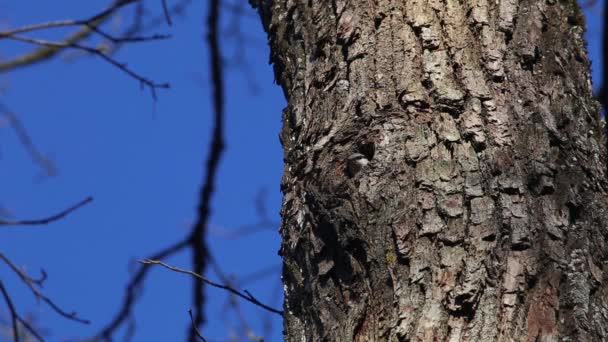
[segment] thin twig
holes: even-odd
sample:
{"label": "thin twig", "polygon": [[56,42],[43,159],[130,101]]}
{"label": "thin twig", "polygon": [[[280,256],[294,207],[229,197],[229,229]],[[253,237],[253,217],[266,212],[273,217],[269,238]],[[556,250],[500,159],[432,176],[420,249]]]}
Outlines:
{"label": "thin twig", "polygon": [[62,309],[57,305],[49,298],[36,288],[36,286],[41,286],[44,278],[46,280],[46,273],[43,272],[43,278],[41,279],[34,279],[29,276],[15,265],[11,260],[7,258],[4,254],[0,253],[0,259],[6,263],[19,277],[30,289],[36,298],[43,301],[48,305],[56,312],[60,315],[68,319],[85,324],[90,324],[90,320],[83,319],[78,317],[76,312],[68,313]]}
{"label": "thin twig", "polygon": [[12,35],[6,38],[43,46],[47,46],[61,48],[72,48],[84,51],[98,56],[138,81],[139,81],[142,86],[144,85],[149,87],[155,100],[157,99],[156,90],[158,88],[168,88],[171,86],[167,83],[157,83],[131,70],[125,63],[121,63],[104,53],[102,49],[83,45],[73,42],[62,42],[42,40],[18,35]]}
{"label": "thin twig", "polygon": [[[239,321],[241,325],[241,329],[245,336],[245,338],[255,341],[259,341],[259,336],[256,335],[250,327],[249,323],[247,321],[246,317],[242,311],[240,303],[237,297],[233,294],[229,294],[225,304],[223,312],[225,312],[229,309],[233,309],[235,314]],[[210,254],[209,258],[211,266],[213,270],[219,278],[221,282],[232,287],[236,287],[243,283],[240,280],[238,281],[233,278],[235,277],[230,277],[224,273],[216,259]],[[229,326],[228,320],[226,320],[226,325]],[[266,312],[267,314],[271,314],[270,312]]]}
{"label": "thin twig", "polygon": [[24,272],[20,269],[9,259],[5,255],[0,252],[0,259],[6,263],[14,272],[18,274],[21,279],[25,282],[35,284],[39,286],[42,286],[44,282],[48,277],[47,273],[41,268],[41,278],[33,278]]}
{"label": "thin twig", "polygon": [[9,309],[9,311],[11,315],[11,321],[13,333],[13,338],[14,342],[20,342],[20,337],[18,327],[18,316],[15,309],[14,305],[2,282],[0,280],[0,291],[1,291]]}
{"label": "thin twig", "polygon": [[24,26],[5,31],[0,31],[0,39],[9,39],[13,36],[19,34],[37,30],[62,27],[71,26],[86,26],[92,31],[109,40],[114,43],[137,42],[143,42],[147,41],[167,39],[171,37],[170,35],[156,34],[149,36],[139,36],[117,37],[110,34],[102,30],[97,26],[92,25],[89,20],[58,20],[56,21],[52,21]]}
{"label": "thin twig", "polygon": [[[94,54],[100,57],[138,81],[143,86],[148,86],[155,101],[157,99],[156,88],[169,88],[169,83],[157,83],[139,74],[128,68],[126,64],[118,62],[108,54],[101,48],[96,48],[80,44],[79,42],[89,35],[94,32],[109,40],[114,44],[130,42],[141,42],[153,40],[159,40],[168,38],[171,36],[157,34],[150,36],[140,36],[116,37],[107,33],[99,28],[99,25],[113,13],[123,6],[140,0],[117,0],[112,6],[96,15],[86,20],[62,20],[30,25],[6,31],[0,32],[0,39],[10,39],[37,45],[47,48],[38,50],[24,56],[21,56],[11,61],[0,63],[0,71],[13,69],[17,67],[26,65],[46,59],[52,56],[62,49],[71,48]],[[23,36],[16,34],[37,30],[65,26],[84,26],[84,28],[71,37],[62,41],[50,41]]]}
{"label": "thin twig", "polygon": [[192,309],[189,309],[188,312],[191,320],[192,328],[193,329],[194,329],[196,336],[202,340],[203,342],[207,342],[207,340],[203,337],[198,328],[195,324],[194,319],[192,313]]}
{"label": "thin twig", "polygon": [[247,290],[241,291],[237,290],[232,287],[227,285],[214,282],[203,276],[192,271],[185,270],[178,267],[167,264],[159,260],[154,260],[146,259],[139,262],[143,264],[156,265],[160,265],[170,270],[180,273],[188,274],[196,278],[213,287],[219,288],[225,290],[254,304],[270,312],[272,312],[280,316],[283,316],[283,311],[273,308],[262,303],[256,298]]}
{"label": "thin twig", "polygon": [[[280,305],[280,301],[282,297],[282,288],[283,284],[279,276],[275,281],[275,285],[271,292],[275,296],[271,300],[272,305]],[[273,322],[270,313],[266,313],[263,318],[263,326],[264,336],[270,336],[273,328]]]}
{"label": "thin twig", "polygon": [[[121,37],[132,37],[136,35],[158,27],[166,22],[165,14],[158,15],[144,22],[143,18],[144,16],[144,7],[142,2],[139,2],[134,12],[134,16],[131,24],[121,33]],[[178,1],[168,8],[169,15],[183,16],[192,0],[181,0]],[[107,54],[111,55],[117,52],[122,47],[122,43],[118,42],[113,44],[106,52]]]}
{"label": "thin twig", "polygon": [[[99,333],[91,341],[106,340],[110,340],[113,333],[131,316],[134,304],[147,274],[150,269],[149,265],[140,265],[139,269],[136,272],[127,286],[126,293],[119,311],[110,322],[110,323],[103,327]],[[151,258],[156,259],[161,259],[166,258],[180,251],[189,245],[188,239],[184,239],[177,242],[154,254]]]}
{"label": "thin twig", "polygon": [[[85,21],[89,24],[65,38],[61,43],[69,44],[76,43],[89,37],[94,31],[90,28],[99,26],[104,22],[111,17],[111,15],[123,7],[139,0],[115,0],[107,9],[102,11]],[[44,46],[9,60],[0,62],[0,72],[17,69],[18,68],[31,65],[51,58],[64,49],[62,46]]]}
{"label": "thin twig", "polygon": [[20,338],[18,326],[19,323],[24,327],[35,337],[40,341],[44,342],[44,340],[29,323],[19,316],[13,302],[4,285],[0,279],[0,290],[8,307],[10,312],[13,330],[13,342],[20,342]]}
{"label": "thin twig", "polygon": [[[193,256],[193,263],[196,269],[204,268],[207,251],[204,240],[210,209],[209,205],[213,193],[218,164],[224,146],[223,141],[223,105],[219,104],[220,111],[216,107],[212,142],[206,169],[206,178],[200,192],[198,215],[198,220],[193,226],[189,235],[184,239],[158,252],[148,259],[164,259],[186,248],[191,249]],[[112,319],[92,340],[109,340],[117,329],[130,317],[140,289],[143,285],[151,265],[142,264],[138,270],[132,277],[127,286],[122,304],[118,312]],[[139,6],[136,11],[134,25],[122,34],[127,37],[160,24],[164,18],[158,17],[144,24],[142,23],[143,7]],[[193,301],[197,310],[194,320],[196,322],[202,309],[203,292],[199,284],[195,283],[193,293]],[[180,0],[168,12],[181,15],[192,0]],[[214,85],[223,85],[220,59],[214,78]],[[219,94],[215,93],[214,98],[215,103],[223,103],[223,93],[221,89]],[[114,53],[121,44],[117,44],[110,53]],[[192,335],[195,329],[190,328]]]}
{"label": "thin twig", "polygon": [[171,19],[169,10],[167,5],[166,0],[161,0],[162,6],[166,21],[169,26],[172,26],[172,21]]}
{"label": "thin twig", "polygon": [[0,226],[3,225],[45,225],[54,221],[61,219],[66,216],[72,212],[89,203],[93,201],[93,197],[89,197],[86,198],[66,209],[65,209],[58,213],[48,217],[40,219],[13,220],[8,220],[0,219]]}
{"label": "thin twig", "polygon": [[58,20],[27,25],[16,28],[10,29],[11,30],[0,31],[0,39],[8,37],[15,34],[23,33],[50,28],[55,28],[69,26],[79,26],[84,25],[84,21],[69,19],[71,20]]}
{"label": "thin twig", "polygon": [[22,122],[19,119],[16,114],[12,111],[4,104],[0,102],[0,110],[7,118],[11,126],[17,135],[18,138],[22,145],[36,164],[43,168],[48,176],[55,176],[58,172],[56,167],[52,161],[48,158],[37,148]]}

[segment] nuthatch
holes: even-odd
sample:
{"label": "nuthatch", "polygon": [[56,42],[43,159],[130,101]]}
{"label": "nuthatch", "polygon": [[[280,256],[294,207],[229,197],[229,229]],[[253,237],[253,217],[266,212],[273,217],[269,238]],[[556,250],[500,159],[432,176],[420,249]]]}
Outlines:
{"label": "nuthatch", "polygon": [[348,157],[347,170],[350,177],[352,177],[355,175],[364,167],[369,163],[369,161],[363,154],[359,153],[353,153]]}

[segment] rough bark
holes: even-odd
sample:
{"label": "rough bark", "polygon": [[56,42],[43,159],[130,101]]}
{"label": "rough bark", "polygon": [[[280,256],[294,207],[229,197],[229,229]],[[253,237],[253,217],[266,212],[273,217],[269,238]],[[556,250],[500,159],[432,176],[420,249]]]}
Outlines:
{"label": "rough bark", "polygon": [[363,1],[275,0],[256,3],[268,33],[276,78],[288,100],[281,137],[286,155],[283,180],[282,245],[286,341],[608,341],[608,254],[606,152],[598,116],[599,109],[592,96],[588,60],[583,40],[584,20],[573,0],[367,0]]}

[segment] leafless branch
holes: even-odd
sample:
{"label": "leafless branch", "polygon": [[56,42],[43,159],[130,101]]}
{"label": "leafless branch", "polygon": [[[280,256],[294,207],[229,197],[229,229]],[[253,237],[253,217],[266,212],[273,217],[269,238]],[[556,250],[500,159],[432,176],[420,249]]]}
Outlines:
{"label": "leafless branch", "polygon": [[131,70],[125,63],[121,63],[105,53],[102,48],[96,48],[73,42],[60,42],[37,39],[18,35],[11,35],[6,38],[13,40],[20,41],[43,46],[62,48],[71,48],[81,50],[98,56],[119,69],[128,75],[140,82],[141,86],[147,86],[151,90],[153,98],[157,99],[156,89],[161,88],[168,88],[170,87],[168,83],[157,83]]}
{"label": "leafless branch", "polygon": [[[116,330],[131,317],[134,305],[140,290],[143,285],[146,276],[150,268],[149,265],[140,265],[140,267],[128,283],[122,305],[117,313],[107,325],[103,327],[99,333],[91,339],[92,341],[105,340],[110,340]],[[180,251],[188,246],[188,240],[184,239],[154,254],[151,258],[156,259],[161,259],[166,258]]]}
{"label": "leafless branch", "polygon": [[61,219],[66,216],[72,212],[89,203],[93,201],[93,197],[87,197],[79,202],[66,209],[65,209],[58,213],[48,217],[40,219],[13,220],[0,219],[0,225],[13,225],[11,226],[20,225],[45,225],[54,221]]}
{"label": "leafless branch", "polygon": [[[143,6],[136,9],[135,17],[133,21],[133,25],[128,28],[123,32],[122,36],[130,36],[142,33],[155,28],[161,25],[167,21],[165,11],[163,11],[163,15],[156,16],[143,22]],[[178,16],[182,16],[186,13],[187,7],[191,4],[192,0],[179,0],[181,1],[176,1],[169,7],[167,9],[169,16],[174,15]]]}
{"label": "leafless branch", "polygon": [[[157,83],[137,73],[128,67],[125,63],[121,63],[116,60],[102,47],[96,48],[78,43],[92,33],[97,33],[114,44],[123,43],[142,42],[169,38],[168,35],[155,34],[150,36],[140,36],[116,37],[100,29],[100,24],[122,7],[140,0],[116,0],[109,8],[86,20],[63,20],[34,24],[0,32],[0,39],[9,39],[37,45],[43,47],[27,55],[18,57],[10,61],[0,63],[0,71],[9,70],[43,60],[51,57],[61,50],[69,48],[78,50],[98,56],[136,80],[143,86],[147,86],[151,91],[153,98],[157,99],[156,88],[169,88],[169,83]],[[71,37],[61,41],[51,41],[19,35],[19,33],[25,33],[37,30],[66,26],[82,26],[83,28]],[[168,19],[168,11],[165,0],[162,3]]]}
{"label": "leafless branch", "polygon": [[202,340],[203,342],[207,342],[207,340],[203,337],[195,323],[194,320],[191,309],[189,309],[188,312],[191,320],[192,328],[193,329],[194,329],[196,336]]}
{"label": "leafless branch", "polygon": [[17,267],[11,260],[7,258],[4,254],[0,253],[0,259],[12,269],[25,284],[29,287],[33,294],[38,300],[42,300],[48,305],[56,312],[60,315],[68,319],[85,324],[89,324],[91,321],[84,319],[78,317],[76,312],[68,313],[62,309],[57,305],[49,298],[40,291],[36,286],[41,286],[43,282],[47,277],[46,273],[42,270],[42,277],[38,279],[33,278],[28,275],[22,270]]}
{"label": "leafless branch", "polygon": [[133,315],[132,314],[129,318],[127,325],[126,330],[123,341],[128,342],[132,341],[133,338],[135,334],[136,328],[136,323],[135,319]]}
{"label": "leafless branch", "polygon": [[172,25],[172,21],[170,16],[170,12],[167,5],[166,0],[162,0],[162,6],[164,15],[168,25],[170,26]]}
{"label": "leafless branch", "polygon": [[2,293],[11,315],[11,320],[13,336],[14,342],[20,342],[20,339],[18,327],[18,316],[16,312],[16,310],[13,303],[2,282],[0,280],[0,290]]}
{"label": "leafless branch", "polygon": [[[214,119],[213,132],[209,155],[206,164],[206,177],[199,196],[198,217],[190,236],[190,241],[192,252],[192,259],[193,273],[204,274],[208,261],[208,250],[205,239],[207,234],[208,222],[211,211],[211,200],[215,190],[215,183],[220,161],[224,150],[224,75],[219,36],[220,10],[221,0],[210,0],[207,12],[207,43],[209,47]],[[194,317],[193,324],[198,327],[205,322],[203,309],[204,301],[204,282],[200,278],[195,278],[193,284],[193,303]],[[189,341],[194,342],[196,338],[194,329],[190,329],[189,336]]]}
{"label": "leafless branch", "polygon": [[19,315],[10,296],[5,288],[4,284],[0,279],[0,291],[8,307],[11,318],[13,333],[13,342],[20,342],[21,340],[19,332],[19,324],[21,324],[28,332],[39,340],[39,341],[44,342],[44,340],[36,330],[25,320]]}
{"label": "leafless branch", "polygon": [[[280,277],[280,270],[279,272],[279,277],[275,281],[275,285],[271,291],[274,296],[271,301],[272,305],[280,305],[282,297],[283,289],[283,283]],[[273,322],[272,318],[270,314],[266,314],[263,318],[263,332],[264,336],[269,336],[273,330]]]}
{"label": "leafless branch", "polygon": [[0,110],[6,117],[21,143],[27,151],[35,163],[45,170],[45,173],[49,176],[55,176],[58,172],[54,163],[48,158],[37,148],[22,122],[19,120],[18,116],[5,105],[0,102]]}
{"label": "leafless branch", "polygon": [[[183,16],[192,0],[181,0],[177,1],[174,1],[170,7],[165,4],[162,5],[167,6],[165,13],[165,8],[163,8],[163,14],[154,16],[150,19],[145,20],[146,9],[141,1],[137,3],[130,25],[124,29],[120,35],[122,37],[134,37],[152,29],[154,29],[167,22],[166,12],[171,17],[172,15]],[[123,46],[121,42],[113,42],[110,40],[113,46],[108,46],[106,50],[107,55],[111,55],[115,53]]]}
{"label": "leafless branch", "polygon": [[[88,19],[83,27],[67,37],[62,41],[63,45],[74,44],[85,39],[95,32],[92,28],[97,28],[117,11],[121,8],[129,4],[139,1],[140,0],[114,0],[109,7]],[[51,58],[61,51],[66,46],[52,45],[45,45],[32,51],[9,60],[0,62],[0,72],[11,70],[22,67],[28,66]]]}
{"label": "leafless branch", "polygon": [[34,24],[20,27],[5,31],[0,31],[0,39],[9,39],[13,36],[21,33],[25,33],[37,30],[62,27],[71,26],[83,26],[87,27],[92,31],[109,40],[114,43],[137,42],[143,42],[153,40],[167,39],[171,37],[170,35],[156,34],[149,36],[137,36],[117,37],[108,33],[96,26],[91,25],[90,20],[58,20],[56,21],[52,21]]}
{"label": "leafless branch", "polygon": [[115,44],[124,43],[129,43],[146,42],[150,41],[163,40],[171,38],[171,35],[165,34],[155,34],[147,36],[135,36],[117,37],[105,32],[98,29],[94,29],[98,34]]}
{"label": "leafless branch", "polygon": [[[5,32],[0,37],[39,45],[38,49],[9,61],[0,62],[0,72],[28,65],[45,60],[66,49],[70,48],[98,56],[139,81],[142,85],[151,88],[154,97],[156,88],[166,88],[169,84],[158,84],[136,73],[123,64],[115,60],[111,55],[115,48],[111,51],[82,44],[81,42],[95,32],[118,47],[122,43],[155,39],[162,39],[166,36],[155,35],[148,37],[132,37],[136,32],[140,32],[143,25],[140,21],[143,8],[141,4],[137,7],[136,18],[132,33],[119,38],[99,29],[100,25],[113,15],[119,8],[139,0],[115,0],[109,8],[85,21],[67,21],[37,24]],[[220,0],[211,0],[207,21],[209,30],[208,43],[210,47],[214,106],[214,125],[212,141],[206,169],[206,177],[201,190],[200,195],[197,221],[188,237],[154,254],[152,258],[162,259],[186,248],[192,249],[194,270],[204,271],[206,265],[207,251],[205,239],[210,211],[210,202],[215,189],[215,182],[217,170],[224,146],[223,137],[224,98],[223,93],[223,72],[218,33]],[[127,287],[123,303],[117,314],[108,325],[104,327],[95,339],[110,339],[115,330],[132,316],[133,306],[142,287],[150,265],[140,265]],[[62,40],[56,41],[43,40],[21,35],[23,33],[45,28],[82,25],[78,31]],[[193,326],[192,331],[196,331],[202,322],[203,290],[203,282],[195,278],[193,300],[195,312],[191,317]],[[42,224],[63,217],[78,207],[74,207],[47,219],[18,221],[2,221],[0,224]],[[181,11],[189,1],[179,1],[177,5],[169,8],[165,0],[161,0],[165,19],[171,25],[171,14]],[[245,293],[250,299],[257,300],[251,294]]]}
{"label": "leafless branch", "polygon": [[230,286],[212,281],[205,277],[192,271],[182,269],[178,267],[167,264],[159,260],[141,260],[140,263],[145,264],[160,265],[168,269],[176,272],[190,275],[213,287],[225,290],[258,306],[268,311],[276,314],[283,317],[283,311],[273,308],[262,303],[256,298],[247,290],[240,291]]}
{"label": "leafless branch", "polygon": [[[215,191],[215,185],[219,164],[224,148],[224,133],[223,129],[224,113],[223,66],[219,42],[219,16],[220,0],[210,0],[207,19],[208,35],[207,40],[211,57],[211,70],[212,92],[214,116],[211,144],[205,169],[206,175],[200,191],[197,215],[197,219],[188,236],[183,240],[148,258],[154,260],[164,259],[186,248],[192,252],[192,262],[193,272],[204,273],[208,260],[208,251],[205,240],[211,208],[211,200]],[[126,294],[119,311],[108,325],[103,328],[96,338],[109,339],[118,327],[123,324],[132,312],[138,290],[142,286],[150,264],[144,263],[131,279],[127,287]],[[193,309],[191,315],[192,326],[189,330],[189,341],[193,342],[200,338],[197,333],[198,328],[204,321],[203,311],[204,297],[203,287],[205,282],[195,276],[192,291]],[[138,8],[134,30],[140,30],[141,8]],[[251,300],[258,301],[250,294],[245,296]],[[184,1],[179,4],[186,4],[190,1]]]}
{"label": "leafless branch", "polygon": [[[243,338],[257,342],[264,339],[254,333],[255,332],[251,328],[243,311],[237,297],[233,294],[229,294],[223,309],[222,312],[227,313],[229,309],[234,312],[241,326],[240,331],[244,334]],[[213,270],[217,275],[218,277],[223,283],[232,287],[240,287],[244,282],[242,278],[240,279],[228,276],[225,272],[223,272],[219,264],[214,257],[210,255],[210,263]],[[249,281],[264,275],[261,273],[255,272],[247,277]],[[231,326],[231,320],[225,319],[226,326]],[[269,315],[273,313],[270,312],[264,312]],[[238,330],[234,329],[236,334],[238,334]]]}

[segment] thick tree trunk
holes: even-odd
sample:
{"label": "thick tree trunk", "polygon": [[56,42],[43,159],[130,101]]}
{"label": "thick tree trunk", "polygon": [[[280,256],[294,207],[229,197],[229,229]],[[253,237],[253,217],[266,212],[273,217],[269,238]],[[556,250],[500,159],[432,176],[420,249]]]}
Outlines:
{"label": "thick tree trunk", "polygon": [[588,61],[583,40],[583,18],[573,0],[367,0],[363,1],[271,0],[257,4],[269,35],[276,77],[288,100],[281,137],[285,150],[284,194],[281,254],[284,260],[285,304],[285,340],[296,341],[608,341],[608,253],[606,155],[596,104],[592,97]]}

